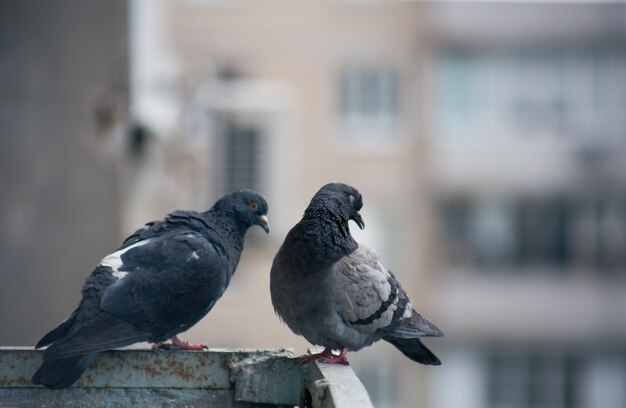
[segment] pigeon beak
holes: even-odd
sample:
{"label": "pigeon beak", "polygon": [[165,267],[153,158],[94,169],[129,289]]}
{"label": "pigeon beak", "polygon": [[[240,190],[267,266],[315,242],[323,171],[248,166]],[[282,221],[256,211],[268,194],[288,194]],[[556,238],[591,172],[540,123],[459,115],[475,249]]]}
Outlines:
{"label": "pigeon beak", "polygon": [[265,230],[266,233],[269,233],[270,229],[267,216],[265,215],[261,215],[258,217],[259,221],[258,225]]}
{"label": "pigeon beak", "polygon": [[363,220],[359,212],[357,211],[355,211],[353,218],[352,218],[362,231],[364,229],[365,225]]}

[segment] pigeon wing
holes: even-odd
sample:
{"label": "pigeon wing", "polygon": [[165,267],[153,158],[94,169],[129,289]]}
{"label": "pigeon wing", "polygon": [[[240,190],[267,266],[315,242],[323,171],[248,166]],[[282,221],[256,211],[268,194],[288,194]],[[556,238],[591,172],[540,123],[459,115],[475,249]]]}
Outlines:
{"label": "pigeon wing", "polygon": [[190,211],[176,210],[169,214],[164,220],[152,221],[147,223],[142,227],[126,238],[121,247],[121,249],[128,247],[137,243],[151,238],[168,234],[170,232],[178,230],[182,227],[191,227],[195,231],[211,229],[208,224],[201,214],[195,211]]}
{"label": "pigeon wing", "polygon": [[68,318],[61,323],[54,329],[48,333],[36,344],[35,349],[43,347],[50,344],[59,339],[65,337],[75,324],[79,309],[77,307],[73,312]]}
{"label": "pigeon wing", "polygon": [[[103,260],[111,276],[117,278],[116,282],[105,288],[99,306],[101,312],[91,319],[79,323],[68,336],[56,342],[46,350],[46,359],[63,358],[120,347],[161,336],[167,337],[188,329],[207,313],[224,291],[228,281],[224,260],[215,249],[201,234],[194,232],[181,232],[148,239],[111,255]],[[103,274],[103,264],[97,269]]]}
{"label": "pigeon wing", "polygon": [[196,232],[189,231],[172,235],[159,239],[150,239],[150,242],[124,254],[120,273],[129,273],[105,290],[101,304],[102,309],[111,314],[138,324],[148,323],[164,331],[173,330],[177,327],[187,326],[191,320],[198,320],[207,313],[226,288],[232,271],[225,258],[205,237]]}
{"label": "pigeon wing", "polygon": [[377,333],[404,338],[411,338],[421,336],[436,336],[441,334],[438,328],[423,318],[412,309],[410,299],[393,274],[380,263],[378,255],[372,250],[364,245],[360,244],[356,251],[338,261],[335,265],[331,283],[338,313],[347,325],[362,333]]}

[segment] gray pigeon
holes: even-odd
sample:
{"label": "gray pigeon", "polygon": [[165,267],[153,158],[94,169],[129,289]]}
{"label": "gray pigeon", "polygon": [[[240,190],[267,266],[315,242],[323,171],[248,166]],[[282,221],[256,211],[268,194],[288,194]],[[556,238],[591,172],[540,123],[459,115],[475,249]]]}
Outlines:
{"label": "gray pigeon", "polygon": [[43,363],[33,377],[31,382],[51,388],[64,388],[73,384],[102,351],[145,341],[154,343],[160,348],[165,340],[171,339],[175,349],[201,350],[206,346],[191,344],[179,339],[176,335],[189,329],[208,313],[227,287],[240,259],[246,232],[251,225],[258,225],[269,233],[267,218],[268,204],[258,192],[244,190],[224,196],[207,212],[176,211],[168,215],[164,220],[150,223],[127,238],[117,251],[105,257],[86,280],[82,290],[82,298],[76,310],[63,322],[39,341],[35,348],[51,345],[43,353]]}
{"label": "gray pigeon", "polygon": [[[277,314],[295,334],[302,335],[311,343],[325,347],[323,352],[305,357],[305,361],[316,359],[323,362],[347,364],[347,352],[358,350],[382,339],[392,344],[413,361],[428,365],[441,365],[440,361],[421,341],[418,337],[443,336],[442,332],[433,324],[423,318],[414,310],[408,297],[393,274],[382,265],[377,254],[365,245],[357,243],[351,235],[348,223],[352,219],[362,230],[365,226],[359,211],[363,204],[361,194],[353,187],[338,182],[324,185],[313,197],[300,222],[291,229],[273,261],[270,284],[272,303]],[[333,354],[333,350],[341,350],[339,355]]]}

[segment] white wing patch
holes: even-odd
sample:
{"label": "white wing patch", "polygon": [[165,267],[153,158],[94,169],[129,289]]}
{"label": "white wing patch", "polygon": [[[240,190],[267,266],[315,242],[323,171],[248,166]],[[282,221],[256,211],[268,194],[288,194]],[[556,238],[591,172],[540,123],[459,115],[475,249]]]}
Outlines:
{"label": "white wing patch", "polygon": [[406,306],[404,312],[402,316],[402,319],[407,319],[411,317],[413,313],[412,306],[411,302],[409,301]]}
{"label": "white wing patch", "polygon": [[123,278],[129,273],[127,272],[119,271],[119,268],[124,264],[121,258],[123,254],[132,249],[136,247],[142,246],[150,242],[152,239],[145,239],[147,240],[140,241],[127,247],[106,256],[100,263],[101,266],[111,267],[112,271],[112,275],[118,279],[118,280]]}
{"label": "white wing patch", "polygon": [[115,271],[111,274],[119,280],[124,278],[128,273],[129,272],[125,272]]}

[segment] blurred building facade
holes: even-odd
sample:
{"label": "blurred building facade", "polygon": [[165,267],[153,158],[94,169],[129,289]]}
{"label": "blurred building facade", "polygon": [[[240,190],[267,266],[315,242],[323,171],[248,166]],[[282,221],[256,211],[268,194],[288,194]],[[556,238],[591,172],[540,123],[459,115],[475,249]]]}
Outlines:
{"label": "blurred building facade", "polygon": [[[269,296],[269,272],[274,254],[289,229],[299,220],[312,195],[329,181],[341,181],[358,186],[365,198],[364,216],[367,226],[360,238],[378,249],[416,299],[416,307],[426,311],[426,299],[419,296],[425,263],[420,244],[425,202],[420,200],[423,183],[423,151],[420,82],[423,61],[420,57],[423,24],[420,3],[297,2],[283,1],[261,2],[142,2],[134,11],[137,16],[153,15],[152,23],[134,19],[147,30],[157,24],[161,38],[158,44],[138,44],[141,49],[159,49],[156,60],[139,64],[156,66],[162,60],[168,67],[140,92],[168,89],[159,112],[142,105],[135,95],[132,110],[145,116],[145,123],[155,123],[150,117],[178,116],[180,126],[162,126],[162,153],[178,164],[181,152],[185,152],[184,164],[189,170],[174,177],[196,186],[190,205],[206,206],[224,193],[247,186],[265,193],[270,204],[271,236],[252,230],[239,269],[227,294],[209,315],[187,335],[220,347],[292,347],[303,354],[309,346],[305,340],[292,334],[274,315]],[[350,357],[355,369],[372,394],[378,406],[406,406],[426,404],[426,369],[407,361],[390,345],[380,345]],[[145,214],[129,222],[128,231],[147,218]],[[161,206],[155,213],[168,211],[162,199],[152,203]],[[164,178],[151,171],[149,178],[160,181]]]}
{"label": "blurred building facade", "polygon": [[[223,194],[246,186],[265,193],[270,204],[271,235],[251,230],[239,268],[228,290],[209,315],[183,337],[218,347],[290,347],[303,354],[309,344],[292,334],[274,315],[269,296],[269,269],[276,250],[317,189],[331,180],[354,184],[364,194],[365,231],[351,228],[359,240],[377,249],[411,295],[417,309],[443,329],[447,337],[425,341],[443,361],[442,367],[423,367],[409,361],[388,344],[377,344],[349,357],[377,406],[451,408],[626,407],[626,202],[624,156],[626,88],[626,11],[620,4],[473,4],[371,1],[309,1],[139,0],[113,3],[116,14],[105,21],[127,22],[127,57],[117,65],[131,81],[119,83],[118,92],[99,92],[84,84],[79,121],[95,113],[95,131],[72,131],[51,160],[62,163],[62,147],[87,142],[100,162],[85,166],[83,149],[74,155],[74,178],[58,177],[67,182],[66,202],[85,191],[96,215],[74,224],[81,230],[102,231],[99,242],[86,241],[79,261],[42,236],[37,259],[59,255],[44,282],[48,293],[39,308],[55,305],[42,313],[32,309],[28,331],[4,315],[7,325],[22,329],[6,343],[33,341],[69,313],[79,298],[79,287],[92,266],[123,237],[146,222],[175,209],[204,210]],[[104,33],[90,42],[94,61],[101,61],[90,83],[104,88],[118,70],[97,58],[115,62]],[[24,288],[42,287],[34,267],[19,268],[19,257],[12,256],[12,265],[23,272]],[[55,240],[59,245],[81,235],[70,228]],[[3,215],[16,222],[5,197]],[[59,21],[72,21],[59,5]],[[21,255],[5,243],[3,253]],[[20,185],[23,176],[6,179]],[[6,306],[20,303],[6,296]],[[3,242],[18,243],[5,233]],[[40,154],[32,145],[23,151]],[[58,38],[61,49],[68,33]]]}
{"label": "blurred building facade", "polygon": [[[383,258],[400,277],[424,313],[443,326],[448,338],[429,342],[446,362],[440,369],[417,367],[382,344],[353,356],[355,368],[380,406],[487,407],[623,407],[626,378],[624,267],[626,232],[623,165],[626,94],[625,8],[613,5],[473,5],[366,2],[238,3],[181,1],[162,5],[162,22],[170,51],[175,49],[184,120],[183,143],[200,144],[198,164],[209,158],[199,177],[207,198],[247,185],[267,193],[276,222],[270,245],[258,237],[250,247],[250,263],[242,262],[239,284],[253,291],[234,289],[220,304],[230,311],[205,320],[192,335],[204,336],[210,325],[226,325],[237,314],[250,319],[250,303],[255,303],[255,344],[287,344],[302,350],[307,345],[273,320],[267,294],[256,291],[266,286],[271,257],[289,227],[298,220],[312,193],[329,179],[354,183],[366,196],[365,216],[369,229],[359,238],[381,250]],[[247,327],[237,337],[246,346]],[[232,327],[223,341],[232,345]]]}
{"label": "blurred building facade", "polygon": [[433,407],[626,407],[626,193],[625,189],[626,75],[626,8],[622,5],[558,5],[556,4],[433,5],[429,16],[433,37],[430,47],[433,99],[430,130],[433,219],[438,254],[433,259],[433,308],[438,321],[445,322],[447,341],[445,370],[437,371],[432,403]]}

